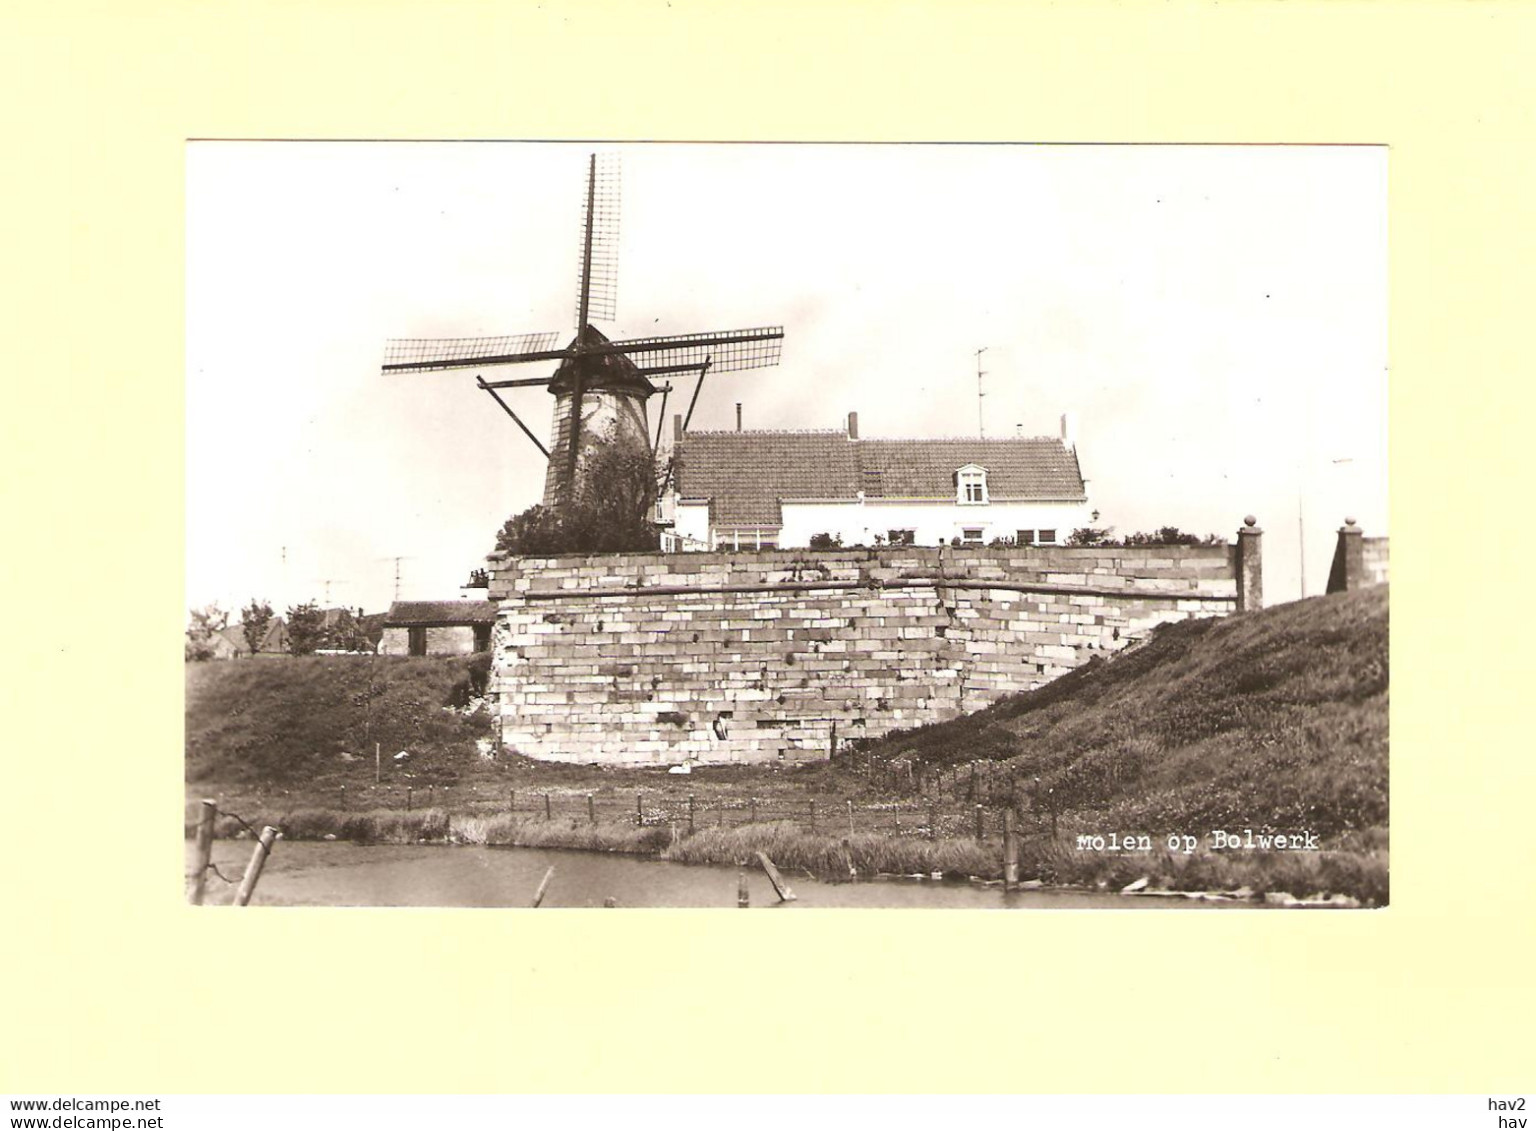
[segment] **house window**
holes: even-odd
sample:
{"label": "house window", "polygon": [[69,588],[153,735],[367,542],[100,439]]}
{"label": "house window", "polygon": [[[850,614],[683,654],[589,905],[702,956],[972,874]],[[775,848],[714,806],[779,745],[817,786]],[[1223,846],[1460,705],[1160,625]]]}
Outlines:
{"label": "house window", "polygon": [[974,465],[968,465],[956,471],[957,503],[964,505],[986,504],[988,500],[986,473],[984,469]]}
{"label": "house window", "polygon": [[409,627],[408,632],[408,651],[410,656],[426,656],[426,627]]}
{"label": "house window", "polygon": [[983,528],[963,528],[962,533],[962,542],[967,545],[981,545],[983,538]]}
{"label": "house window", "polygon": [[1042,529],[1038,531],[1038,542],[1043,545],[1055,544],[1056,540],[1056,530],[1052,529]]}
{"label": "house window", "polygon": [[716,548],[736,550],[772,550],[778,548],[778,529],[770,530],[739,530],[717,536]]}
{"label": "house window", "polygon": [[1016,544],[1020,546],[1035,545],[1035,531],[1031,529],[1021,529],[1016,531]]}
{"label": "house window", "polygon": [[890,529],[888,533],[888,544],[895,546],[908,546],[915,545],[915,529]]}
{"label": "house window", "polygon": [[490,650],[491,644],[491,625],[475,625],[474,630],[474,651],[479,652],[485,652]]}

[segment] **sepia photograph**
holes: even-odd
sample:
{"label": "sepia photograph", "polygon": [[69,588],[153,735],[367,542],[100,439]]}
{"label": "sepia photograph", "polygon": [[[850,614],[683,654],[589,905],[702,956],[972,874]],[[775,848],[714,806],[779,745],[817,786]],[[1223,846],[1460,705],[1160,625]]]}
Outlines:
{"label": "sepia photograph", "polygon": [[185,874],[188,901],[209,906],[1229,911],[1372,911],[1389,905],[1387,147],[1368,145],[845,144],[199,140],[186,144]]}

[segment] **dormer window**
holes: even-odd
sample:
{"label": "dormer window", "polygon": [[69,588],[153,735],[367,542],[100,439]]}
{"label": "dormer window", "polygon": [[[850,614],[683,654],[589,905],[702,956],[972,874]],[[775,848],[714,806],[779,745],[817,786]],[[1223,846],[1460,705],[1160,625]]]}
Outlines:
{"label": "dormer window", "polygon": [[975,505],[989,503],[985,469],[977,465],[967,465],[956,471],[957,503],[964,505]]}

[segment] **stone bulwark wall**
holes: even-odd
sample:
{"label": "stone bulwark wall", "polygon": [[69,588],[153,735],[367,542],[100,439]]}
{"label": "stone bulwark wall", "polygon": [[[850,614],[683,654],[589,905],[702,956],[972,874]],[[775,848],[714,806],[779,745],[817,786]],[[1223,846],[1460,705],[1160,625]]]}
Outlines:
{"label": "stone bulwark wall", "polygon": [[[648,764],[802,761],[827,758],[835,742],[938,721],[985,706],[1003,695],[1039,686],[1093,657],[1125,648],[1162,622],[1256,607],[1260,533],[1252,527],[1232,546],[1105,548],[910,548],[537,558],[491,557],[490,599],[499,603],[492,685],[502,747],[536,758],[568,762]],[[1239,577],[1251,578],[1256,592],[1239,594]]]}

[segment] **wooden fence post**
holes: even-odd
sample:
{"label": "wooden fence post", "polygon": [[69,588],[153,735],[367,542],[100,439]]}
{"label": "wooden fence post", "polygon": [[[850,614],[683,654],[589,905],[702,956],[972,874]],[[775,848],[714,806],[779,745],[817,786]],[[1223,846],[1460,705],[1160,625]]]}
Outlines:
{"label": "wooden fence post", "polygon": [[593,794],[589,792],[587,797],[589,816],[589,823],[596,824],[595,805]]}
{"label": "wooden fence post", "polygon": [[644,813],[642,795],[637,792],[636,797],[636,803],[637,825],[644,826]]}
{"label": "wooden fence post", "polygon": [[970,765],[969,799],[973,802],[976,800],[977,792],[977,780],[978,776],[977,763],[973,761]]}
{"label": "wooden fence post", "polygon": [[515,815],[516,807],[516,789],[509,789],[509,813]]}
{"label": "wooden fence post", "polygon": [[413,787],[407,785],[406,792],[406,809],[408,812],[412,810],[413,806]]}
{"label": "wooden fence post", "polygon": [[809,831],[816,832],[816,803],[814,799],[809,800]]}
{"label": "wooden fence post", "polygon": [[929,839],[935,839],[937,835],[938,821],[937,810],[937,806],[935,802],[930,799],[928,810]]}
{"label": "wooden fence post", "polygon": [[758,819],[757,808],[757,800],[754,796],[749,799],[750,813],[751,823],[756,824]]}
{"label": "wooden fence post", "polygon": [[846,805],[847,805],[848,824],[850,839],[854,834],[854,807],[851,799],[847,799]]}
{"label": "wooden fence post", "polygon": [[551,801],[550,794],[546,791],[544,794],[544,805],[546,822],[552,818]]}
{"label": "wooden fence post", "polygon": [[984,840],[984,811],[982,805],[978,804],[974,806],[975,820],[975,837],[978,842]]}
{"label": "wooden fence post", "polygon": [[207,873],[211,862],[211,850],[217,813],[217,803],[212,799],[204,799],[201,803],[201,811],[196,836],[196,846],[192,884],[190,899],[194,905],[200,905],[204,897]]}
{"label": "wooden fence post", "polygon": [[236,906],[247,906],[259,879],[273,842],[279,831],[271,826],[265,826],[261,832],[251,858],[236,894]]}
{"label": "wooden fence post", "polygon": [[689,794],[688,801],[688,826],[689,834],[692,835],[695,831],[695,797]]}

